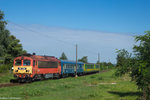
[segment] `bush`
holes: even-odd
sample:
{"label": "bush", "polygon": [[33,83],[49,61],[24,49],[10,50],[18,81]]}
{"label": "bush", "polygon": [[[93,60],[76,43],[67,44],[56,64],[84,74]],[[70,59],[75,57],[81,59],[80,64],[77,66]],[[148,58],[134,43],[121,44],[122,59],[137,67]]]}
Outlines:
{"label": "bush", "polygon": [[10,67],[10,65],[0,65],[0,73],[7,72],[9,71]]}

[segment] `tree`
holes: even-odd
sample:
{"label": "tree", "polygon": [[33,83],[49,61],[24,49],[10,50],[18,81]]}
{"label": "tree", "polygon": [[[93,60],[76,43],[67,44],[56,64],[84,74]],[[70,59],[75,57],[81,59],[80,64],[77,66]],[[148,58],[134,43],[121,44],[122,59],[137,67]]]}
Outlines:
{"label": "tree", "polygon": [[133,64],[132,65],[133,61],[133,58],[131,56],[133,55],[126,50],[124,49],[120,49],[122,50],[118,50],[117,53],[118,53],[117,56],[117,64],[116,65],[117,69],[115,73],[116,76],[121,76],[125,74],[126,73],[130,72]]}
{"label": "tree", "polygon": [[16,38],[16,37],[12,35],[10,35],[9,38],[9,44],[7,48],[7,54],[5,56],[5,63],[12,63],[14,57],[21,56],[21,55],[26,53],[25,49],[24,51],[22,47],[22,46],[19,42],[21,41],[17,39]]}
{"label": "tree", "polygon": [[139,45],[135,45],[133,48],[135,55],[134,57],[131,57],[130,53],[129,53],[125,50],[120,50],[118,51],[117,60],[117,69],[116,73],[119,75],[122,75],[126,73],[131,72],[130,75],[132,78],[136,83],[139,89],[141,89],[143,93],[143,99],[146,100],[150,100],[150,31],[146,31],[145,33],[147,34],[143,35],[137,36],[135,38],[136,42],[139,42]]}
{"label": "tree", "polygon": [[0,9],[0,56],[4,56],[5,52],[6,54],[6,49],[7,49],[9,42],[8,44],[9,39],[8,38],[10,34],[8,30],[6,29],[5,28],[6,23],[7,24],[5,20],[4,22],[4,14]]}
{"label": "tree", "polygon": [[64,52],[63,52],[60,58],[58,59],[64,60],[68,60],[67,57]]}
{"label": "tree", "polygon": [[24,51],[22,47],[22,46],[19,42],[21,41],[17,39],[16,38],[16,37],[12,35],[11,36],[9,30],[7,30],[5,26],[7,25],[7,23],[4,19],[4,14],[0,9],[0,57],[4,58],[4,62],[5,64],[9,64],[11,63],[12,65],[13,58],[21,55],[24,53],[26,53],[25,49]]}
{"label": "tree", "polygon": [[84,56],[80,59],[77,60],[80,61],[84,63],[88,63],[88,59],[87,56]]}
{"label": "tree", "polygon": [[99,60],[95,63],[100,64],[100,61]]}
{"label": "tree", "polygon": [[144,35],[136,36],[135,38],[136,42],[137,42],[141,43],[139,45],[135,45],[133,49],[134,49],[135,54],[137,57],[137,63],[134,67],[132,71],[131,77],[132,76],[135,81],[136,79],[136,83],[141,90],[143,91],[143,95],[144,99],[150,100],[150,31],[145,31],[146,34]]}

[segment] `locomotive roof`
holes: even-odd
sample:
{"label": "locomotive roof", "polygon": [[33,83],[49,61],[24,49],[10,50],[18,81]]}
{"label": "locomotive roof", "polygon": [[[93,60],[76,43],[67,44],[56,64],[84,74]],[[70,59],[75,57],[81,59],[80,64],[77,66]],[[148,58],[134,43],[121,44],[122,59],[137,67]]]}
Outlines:
{"label": "locomotive roof", "polygon": [[58,60],[56,57],[52,56],[42,56],[36,55],[32,55],[31,58],[39,60],[54,60],[54,59]]}
{"label": "locomotive roof", "polygon": [[21,55],[23,56],[16,57],[16,59],[29,58],[36,60],[47,61],[59,61],[56,57],[52,56],[47,56],[33,55]]}

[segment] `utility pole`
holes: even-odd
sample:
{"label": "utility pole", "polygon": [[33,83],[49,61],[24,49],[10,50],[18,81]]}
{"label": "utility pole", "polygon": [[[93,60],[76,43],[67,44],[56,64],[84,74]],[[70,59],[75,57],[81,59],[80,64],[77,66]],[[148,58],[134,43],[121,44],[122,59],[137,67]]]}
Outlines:
{"label": "utility pole", "polygon": [[100,54],[98,52],[98,61],[100,64]]}
{"label": "utility pole", "polygon": [[99,74],[100,72],[100,54],[98,52],[98,57],[99,69]]}
{"label": "utility pole", "polygon": [[76,68],[75,77],[79,77],[77,75],[77,43],[76,45]]}

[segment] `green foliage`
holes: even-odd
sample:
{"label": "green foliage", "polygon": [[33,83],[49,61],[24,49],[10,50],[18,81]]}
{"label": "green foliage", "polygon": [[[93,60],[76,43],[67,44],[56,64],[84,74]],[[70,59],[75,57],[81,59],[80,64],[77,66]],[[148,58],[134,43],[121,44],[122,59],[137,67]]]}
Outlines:
{"label": "green foliage", "polygon": [[143,35],[137,36],[135,38],[136,42],[139,42],[139,45],[135,45],[133,48],[133,49],[135,53],[135,57],[131,57],[131,54],[129,53],[125,50],[124,49],[117,51],[118,55],[117,56],[117,68],[116,75],[119,76],[120,76],[126,73],[131,72],[130,75],[132,78],[136,83],[139,89],[141,89],[143,93],[143,99],[146,100],[150,100],[150,31],[146,31],[145,33],[147,34]]}
{"label": "green foliage", "polygon": [[60,58],[59,59],[63,60],[67,60],[67,57],[64,52],[63,52]]}
{"label": "green foliage", "polygon": [[8,30],[5,29],[5,25],[7,24],[5,20],[4,22],[4,14],[1,10],[0,13],[0,56],[3,56],[5,53],[8,46],[8,38],[10,34]]}
{"label": "green foliage", "polygon": [[88,63],[88,59],[87,56],[83,56],[80,60],[79,58],[78,61],[85,63]]}
{"label": "green foliage", "polygon": [[132,54],[127,51],[128,50],[122,49],[120,50],[118,50],[117,53],[118,53],[117,58],[117,66],[116,64],[117,69],[115,75],[117,76],[121,76],[125,74],[126,73],[130,72],[134,61],[135,61],[134,58],[131,57]]}
{"label": "green foliage", "polygon": [[4,64],[4,58],[2,57],[0,57],[0,65]]}
{"label": "green foliage", "polygon": [[114,68],[114,65],[110,62],[102,62],[98,63],[97,61],[97,64],[100,64],[100,70],[105,70]]}
{"label": "green foliage", "polygon": [[0,68],[0,73],[7,72],[8,72],[8,71],[10,68],[10,66],[8,65],[1,65]]}
{"label": "green foliage", "polygon": [[7,25],[7,23],[4,19],[4,14],[1,10],[0,13],[0,57],[3,57],[4,59],[4,64],[12,64],[13,60],[13,58],[21,55],[24,53],[26,53],[26,51],[24,51],[21,44],[19,43],[20,41],[18,39],[17,40],[15,36],[11,35],[10,34],[9,30],[7,30],[5,26]]}
{"label": "green foliage", "polygon": [[146,33],[145,35],[137,36],[135,38],[136,42],[137,42],[141,43],[139,45],[135,45],[133,49],[134,49],[135,54],[137,57],[137,64],[134,66],[133,71],[131,75],[136,82],[138,86],[142,91],[143,89],[143,97],[147,99],[148,100],[150,99],[150,31],[146,31],[145,33]]}
{"label": "green foliage", "polygon": [[27,52],[24,50],[23,50],[22,46],[19,42],[21,41],[17,39],[16,38],[16,37],[12,35],[10,35],[9,38],[9,44],[7,50],[7,54],[5,54],[5,62],[6,64],[11,63],[13,62],[13,58],[21,55]]}

